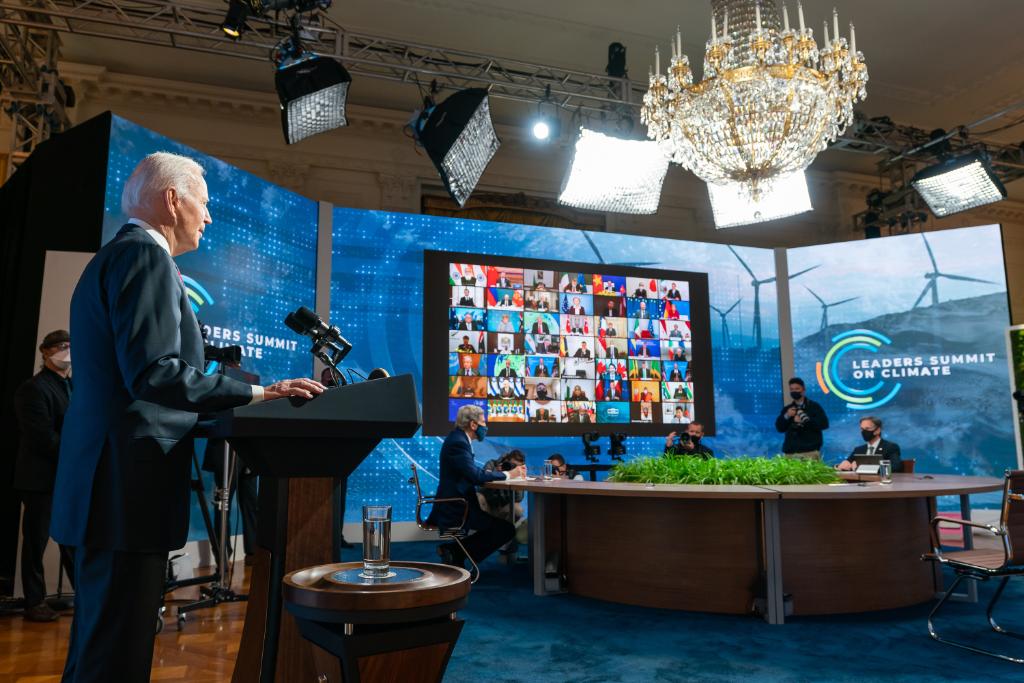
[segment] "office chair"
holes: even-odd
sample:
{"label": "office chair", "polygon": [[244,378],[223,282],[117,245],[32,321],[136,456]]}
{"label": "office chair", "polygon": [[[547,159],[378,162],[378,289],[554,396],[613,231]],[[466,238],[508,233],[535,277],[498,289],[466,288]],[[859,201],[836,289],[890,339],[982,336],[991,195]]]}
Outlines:
{"label": "office chair", "polygon": [[[951,587],[946,591],[928,616],[928,630],[931,637],[938,642],[1019,664],[1024,664],[1024,657],[1015,657],[949,639],[940,635],[934,627],[934,618],[963,579],[982,581],[998,577],[1003,578],[987,608],[986,614],[992,631],[1024,640],[1024,634],[1008,631],[993,618],[993,612],[1010,578],[1024,573],[1024,470],[1006,470],[1005,475],[1001,513],[998,527],[960,519],[937,516],[933,519],[931,528],[932,552],[922,556],[923,560],[933,561],[952,568],[957,575]],[[970,550],[947,552],[941,550],[938,523],[947,523],[986,529],[1001,539],[1003,548],[994,550]]]}
{"label": "office chair", "polygon": [[[468,533],[465,528],[468,516],[468,502],[462,498],[447,498],[427,497],[423,496],[419,480],[417,465],[411,465],[412,475],[410,482],[414,486],[417,498],[416,511],[416,522],[419,528],[428,531],[437,531],[441,540],[452,541],[457,544],[471,564],[471,583],[476,583],[480,575],[480,569],[463,545],[462,540]],[[429,523],[422,518],[421,510],[424,505],[446,504],[449,503],[461,504],[463,509],[461,522],[458,527],[444,528]]]}

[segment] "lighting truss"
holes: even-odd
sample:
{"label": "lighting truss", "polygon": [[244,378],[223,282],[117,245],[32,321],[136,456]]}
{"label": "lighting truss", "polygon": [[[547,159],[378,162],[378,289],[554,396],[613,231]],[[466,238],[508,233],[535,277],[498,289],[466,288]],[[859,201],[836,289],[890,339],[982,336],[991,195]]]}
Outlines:
{"label": "lighting truss", "polygon": [[[642,95],[641,83],[632,83],[629,79],[572,70],[398,40],[343,29],[332,24],[320,14],[304,15],[303,46],[313,54],[341,60],[353,77],[369,77],[413,84],[418,77],[437,82],[439,89],[487,88],[491,97],[537,103],[550,88],[551,102],[562,108],[599,112],[611,105],[638,106]],[[81,36],[104,38],[265,61],[276,44],[291,31],[286,20],[271,16],[249,17],[246,22],[247,30],[235,40],[227,36],[220,27],[224,20],[224,6],[163,0],[35,0],[30,7],[10,0],[1,0],[0,23],[72,33]]]}
{"label": "lighting truss", "polygon": [[964,157],[951,159],[923,169],[914,176],[911,183],[937,217],[943,217],[1003,200],[1007,195],[1006,190],[999,178],[993,173],[986,158],[978,153]]}

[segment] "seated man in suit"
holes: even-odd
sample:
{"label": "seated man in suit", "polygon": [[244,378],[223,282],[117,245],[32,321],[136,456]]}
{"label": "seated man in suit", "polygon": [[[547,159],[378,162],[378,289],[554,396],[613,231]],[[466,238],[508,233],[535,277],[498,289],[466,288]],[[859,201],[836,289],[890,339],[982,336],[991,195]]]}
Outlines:
{"label": "seated man in suit", "polygon": [[546,400],[550,399],[548,389],[546,384],[541,382],[536,385],[535,392],[537,400]]}
{"label": "seated man in suit", "polygon": [[666,438],[664,456],[669,457],[696,456],[706,459],[713,458],[713,451],[701,442],[704,432],[702,423],[697,422],[689,422],[685,434],[677,439],[677,432],[673,431]]}
{"label": "seated man in suit", "polygon": [[531,330],[533,334],[550,334],[550,328],[547,322],[543,320],[538,318],[532,325]]}
{"label": "seated man in suit", "polygon": [[471,313],[466,313],[464,316],[463,321],[459,323],[458,329],[461,331],[483,330],[483,324],[475,322]]}
{"label": "seated man in suit", "polygon": [[533,376],[540,377],[550,377],[550,373],[543,359],[540,359],[538,363],[535,371]]}
{"label": "seated man in suit", "polygon": [[462,356],[462,363],[458,375],[463,376],[472,377],[479,376],[479,371],[473,366],[474,362],[474,358],[470,355]]}
{"label": "seated man in suit", "polygon": [[589,359],[592,357],[590,349],[588,349],[586,341],[582,341],[579,347],[574,354],[574,357],[579,358]]}
{"label": "seated man in suit", "polygon": [[666,294],[666,299],[681,300],[681,292],[678,290],[677,283],[673,282],[669,290]]}
{"label": "seated man in suit", "polygon": [[679,370],[677,362],[672,364],[672,369],[669,375],[668,381],[675,382],[679,382],[684,381],[683,377],[684,377],[683,373]]}
{"label": "seated man in suit", "polygon": [[465,288],[461,297],[459,300],[459,306],[472,307],[476,307],[475,301],[471,291],[469,288]]}
{"label": "seated man in suit", "polygon": [[515,369],[511,367],[511,360],[507,358],[505,360],[505,365],[500,371],[498,377],[507,377],[514,378],[519,377]]}
{"label": "seated man in suit", "polygon": [[646,289],[643,285],[638,285],[633,294],[633,298],[648,298],[648,293]]}
{"label": "seated man in suit", "polygon": [[[462,498],[468,506],[465,529],[475,531],[463,541],[466,551],[476,564],[514,537],[515,529],[511,523],[484,513],[480,508],[475,487],[493,481],[524,478],[525,467],[519,466],[507,471],[486,472],[475,464],[473,442],[485,439],[487,429],[483,409],[476,405],[464,405],[458,410],[455,421],[456,427],[445,440],[441,450],[439,481],[436,498]],[[462,505],[451,503],[434,504],[426,522],[442,529],[457,529],[463,524]],[[465,556],[457,543],[443,543],[437,550],[445,564],[464,566]]]}
{"label": "seated man in suit", "polygon": [[865,443],[854,448],[852,453],[846,459],[837,465],[837,469],[845,471],[857,470],[857,456],[871,456],[890,461],[893,473],[903,472],[900,447],[895,443],[881,438],[883,424],[881,419],[873,416],[868,416],[860,420],[861,435]]}
{"label": "seated man in suit", "polygon": [[671,339],[683,339],[683,334],[679,327],[679,323],[673,324],[673,328],[670,332],[669,337]]}

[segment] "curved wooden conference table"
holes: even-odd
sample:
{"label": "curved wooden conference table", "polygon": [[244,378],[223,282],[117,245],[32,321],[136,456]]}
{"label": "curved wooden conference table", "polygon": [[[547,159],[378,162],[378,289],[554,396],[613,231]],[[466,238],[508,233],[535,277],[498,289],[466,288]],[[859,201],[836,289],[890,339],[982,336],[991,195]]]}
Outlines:
{"label": "curved wooden conference table", "polygon": [[525,491],[529,496],[530,552],[535,595],[564,592],[639,606],[748,615],[757,600],[768,623],[783,624],[785,615],[813,615],[861,612],[913,605],[929,600],[942,588],[939,570],[919,557],[930,550],[929,522],[935,513],[935,496],[959,495],[962,515],[970,517],[969,494],[1001,490],[1002,478],[896,473],[893,483],[851,482],[830,485],[754,486],[654,485],[560,480],[492,482],[489,487]]}

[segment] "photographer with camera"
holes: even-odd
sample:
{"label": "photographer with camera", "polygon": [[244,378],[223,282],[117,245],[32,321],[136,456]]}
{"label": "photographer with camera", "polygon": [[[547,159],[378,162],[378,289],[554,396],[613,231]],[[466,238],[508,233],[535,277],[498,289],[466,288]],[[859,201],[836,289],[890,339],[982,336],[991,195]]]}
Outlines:
{"label": "photographer with camera", "polygon": [[804,380],[798,377],[792,377],[788,383],[792,402],[784,406],[776,421],[776,431],[785,434],[782,450],[785,457],[816,460],[821,460],[821,449],[823,442],[822,432],[829,427],[829,420],[821,405],[807,398]]}
{"label": "photographer with camera", "polygon": [[664,457],[685,457],[694,456],[709,459],[714,457],[713,451],[701,442],[704,435],[703,425],[699,422],[690,422],[687,426],[685,434],[681,435],[674,431],[666,436]]}

